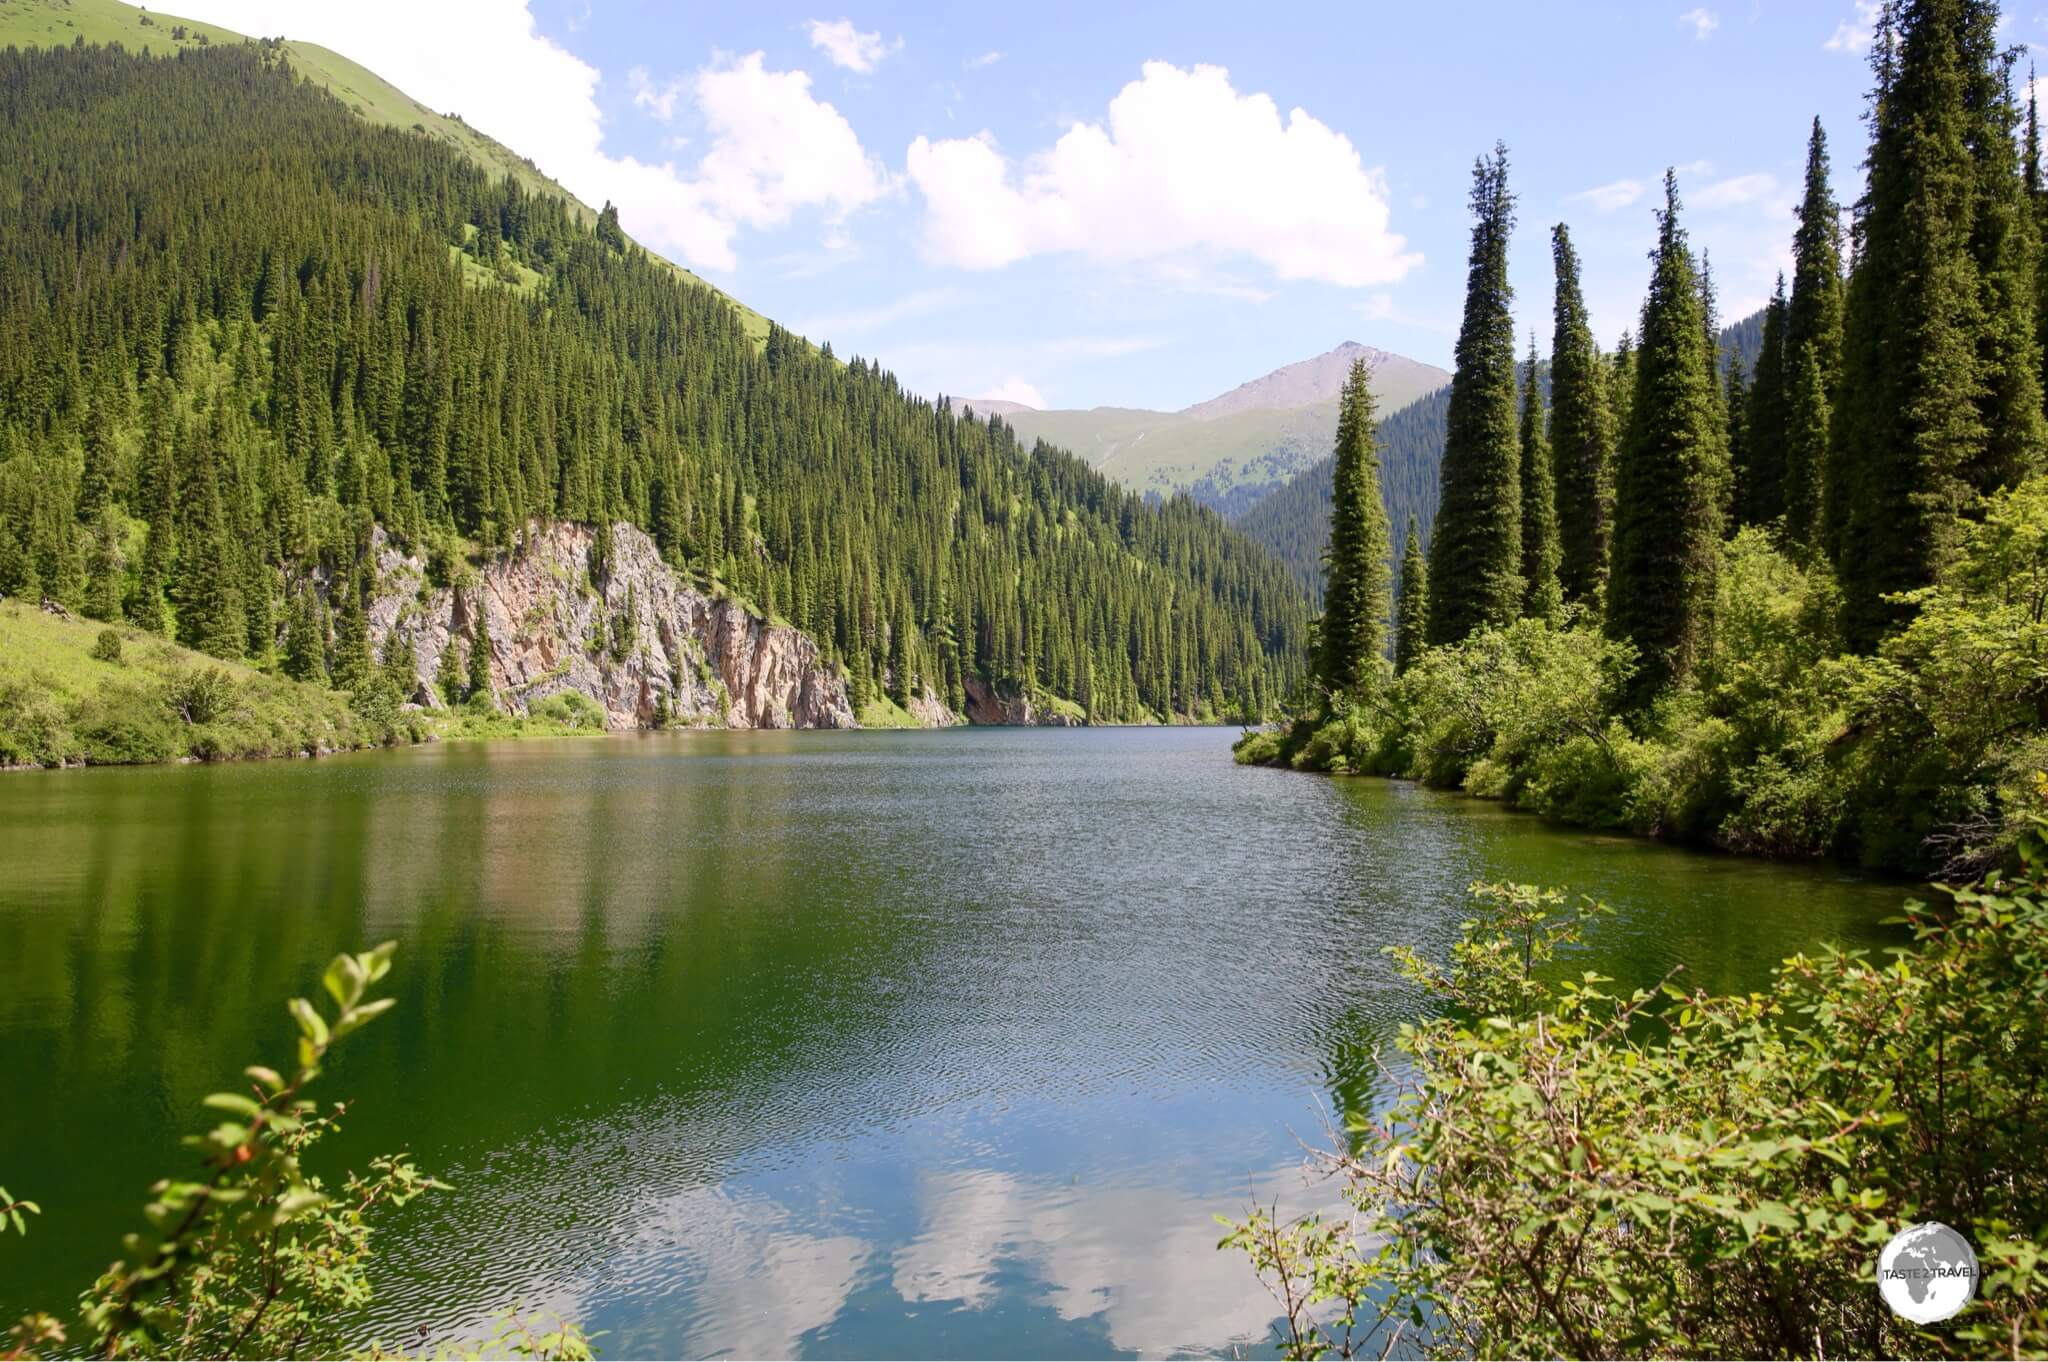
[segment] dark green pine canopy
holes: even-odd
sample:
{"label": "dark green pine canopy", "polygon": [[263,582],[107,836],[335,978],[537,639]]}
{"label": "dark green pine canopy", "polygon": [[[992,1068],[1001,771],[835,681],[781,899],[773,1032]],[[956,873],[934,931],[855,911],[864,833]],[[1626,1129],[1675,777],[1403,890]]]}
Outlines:
{"label": "dark green pine canopy", "polygon": [[1675,175],[1667,172],[1659,239],[1636,357],[1631,422],[1617,465],[1614,542],[1606,626],[1609,635],[1635,645],[1638,663],[1629,699],[1638,708],[1688,675],[1702,656],[1714,596],[1727,469],[1726,428],[1713,349],[1706,326],[1707,304],[1680,219]]}
{"label": "dark green pine canopy", "polygon": [[1471,203],[1474,219],[1465,308],[1455,354],[1455,370],[1449,398],[1438,510],[1431,538],[1431,643],[1455,643],[1480,626],[1507,623],[1519,615],[1523,604],[1520,467],[1516,412],[1516,357],[1506,252],[1514,221],[1505,145],[1497,145],[1493,153],[1475,162]]}

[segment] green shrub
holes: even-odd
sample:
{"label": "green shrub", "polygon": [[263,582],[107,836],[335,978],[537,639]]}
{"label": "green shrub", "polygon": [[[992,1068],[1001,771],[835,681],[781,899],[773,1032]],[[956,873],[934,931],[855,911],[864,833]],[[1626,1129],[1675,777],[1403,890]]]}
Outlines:
{"label": "green shrub", "polygon": [[79,703],[70,722],[86,762],[97,765],[149,763],[169,760],[181,750],[175,719],[168,713],[160,696],[137,687],[108,685]]}
{"label": "green shrub", "polygon": [[58,766],[80,755],[63,710],[51,695],[52,686],[32,678],[27,683],[0,679],[0,765]]}
{"label": "green shrub", "polygon": [[236,688],[234,679],[224,667],[204,666],[175,673],[166,681],[165,700],[171,711],[186,723],[193,725],[207,725],[227,717],[236,706]]}
{"label": "green shrub", "polygon": [[[2048,859],[2026,841],[2022,876],[1958,891],[1940,913],[1908,905],[1915,945],[1892,960],[1829,949],[1785,961],[1767,992],[1722,997],[1671,984],[1619,994],[1598,974],[1568,975],[1559,961],[1597,907],[1526,886],[1478,886],[1476,914],[1443,966],[1396,947],[1403,974],[1438,998],[1440,1015],[1402,1029],[1399,1093],[1382,1117],[1349,1112],[1350,1143],[1323,1156],[1342,1177],[1351,1213],[1342,1220],[1255,1213],[1223,1242],[1246,1252],[1285,1310],[1284,1352],[1298,1358],[1404,1348],[1447,1356],[2041,1356],[2048,1353],[2048,1161],[2041,1158],[2039,1091],[2048,1056]],[[1901,1228],[1937,1219],[1971,1238],[1984,1270],[1976,1303],[1951,1324],[1923,1331],[1879,1307],[1873,1281],[1877,1252]]]}
{"label": "green shrub", "polygon": [[96,660],[112,664],[120,664],[123,654],[121,635],[115,630],[110,628],[99,631],[89,655]]}
{"label": "green shrub", "polygon": [[604,710],[590,697],[578,691],[563,691],[547,697],[531,708],[530,713],[533,718],[559,724],[574,729],[603,730],[607,725],[607,716]]}

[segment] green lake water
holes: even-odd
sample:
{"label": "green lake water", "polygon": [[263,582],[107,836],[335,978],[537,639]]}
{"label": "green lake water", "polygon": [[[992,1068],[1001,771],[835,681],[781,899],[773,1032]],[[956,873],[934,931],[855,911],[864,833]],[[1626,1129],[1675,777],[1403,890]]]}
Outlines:
{"label": "green lake water", "polygon": [[1274,1308],[1238,1257],[1217,1252],[1215,1215],[1277,1198],[1283,1211],[1328,1200],[1300,1171],[1332,1105],[1371,1099],[1372,1053],[1418,1005],[1380,952],[1389,942],[1446,948],[1479,877],[1564,884],[1609,902],[1581,958],[1630,985],[1676,968],[1713,990],[1759,986],[1779,957],[1821,942],[1884,945],[1905,890],[1828,868],[1776,866],[1591,835],[1398,782],[1330,780],[1231,765],[1228,730],[975,730],[934,733],[686,734],[434,747],[318,761],[0,776],[0,1183],[44,1206],[28,1240],[0,1239],[0,1319],[67,1303],[113,1257],[153,1178],[180,1167],[179,1133],[201,1126],[198,1099],[256,1061],[283,1064],[291,1034],[282,999],[313,991],[333,952],[396,938],[395,1011],[344,1045],[317,1092],[357,1102],[328,1166],[402,1146],[459,1190],[409,1206],[379,1239],[379,1298],[363,1333],[399,1345],[472,1328],[508,1304],[552,1308],[602,1331],[605,1356],[1046,1356],[1267,1351]]}

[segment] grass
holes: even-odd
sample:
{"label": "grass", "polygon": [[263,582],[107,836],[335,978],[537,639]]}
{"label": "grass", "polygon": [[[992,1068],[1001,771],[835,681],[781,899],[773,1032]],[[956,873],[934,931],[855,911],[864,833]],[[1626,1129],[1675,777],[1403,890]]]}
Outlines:
{"label": "grass", "polygon": [[872,697],[861,709],[856,718],[862,728],[879,729],[917,729],[925,726],[885,694]]}
{"label": "grass", "polygon": [[[530,191],[567,200],[587,223],[594,223],[598,214],[528,159],[467,124],[459,115],[434,111],[364,67],[323,46],[289,39],[283,46],[292,69],[332,93],[358,116],[373,124],[411,130],[445,144],[499,178],[509,174]],[[80,38],[92,45],[120,45],[132,51],[149,50],[158,54],[205,45],[243,43],[250,38],[233,30],[128,5],[116,0],[0,0],[0,48],[68,46]],[[743,330],[757,345],[765,347],[770,321],[697,275],[650,250],[649,256],[682,278],[720,293],[736,310]],[[181,25],[187,31],[182,41],[171,36]]]}
{"label": "grass", "polygon": [[[537,292],[542,281],[540,273],[508,256],[506,262],[513,275],[511,279],[502,278],[498,273],[461,248],[451,244],[448,248],[451,258],[462,270],[464,284],[474,288],[509,287],[514,293],[529,296]],[[473,238],[476,230],[472,225],[466,234]]]}
{"label": "grass", "polygon": [[[0,766],[150,763],[179,759],[226,760],[329,752],[375,745],[425,734],[373,725],[355,713],[344,695],[196,653],[136,629],[54,617],[17,600],[0,603]],[[97,641],[109,631],[120,641],[119,661],[95,657]]]}

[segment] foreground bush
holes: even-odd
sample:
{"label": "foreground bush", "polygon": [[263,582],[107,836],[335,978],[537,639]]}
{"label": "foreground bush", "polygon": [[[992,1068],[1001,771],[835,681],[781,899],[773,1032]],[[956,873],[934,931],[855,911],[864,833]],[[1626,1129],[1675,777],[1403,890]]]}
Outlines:
{"label": "foreground bush", "polygon": [[[1244,1251],[1284,1307],[1286,1352],[1297,1357],[1418,1348],[1445,1356],[2040,1356],[2048,1353],[2048,1143],[2041,1122],[2048,1068],[2048,862],[2030,839],[2021,876],[1955,892],[1944,913],[1908,905],[1915,945],[1888,960],[1831,950],[1786,961],[1765,993],[1719,998],[1673,983],[1620,996],[1600,976],[1560,968],[1593,906],[1525,886],[1477,886],[1478,911],[1444,966],[1395,950],[1404,973],[1436,997],[1443,1015],[1402,1028],[1395,1098],[1381,1119],[1349,1116],[1350,1145],[1326,1155],[1355,1212],[1347,1222],[1254,1215],[1223,1242]],[[1973,1242],[1983,1270],[1977,1300],[1954,1320],[1926,1331],[1893,1316],[1877,1296],[1878,1250],[1901,1228],[1928,1219],[1950,1224]]]}
{"label": "foreground bush", "polygon": [[[449,1187],[425,1175],[403,1154],[371,1159],[366,1170],[329,1182],[304,1164],[310,1149],[339,1126],[343,1103],[324,1110],[302,1093],[317,1078],[331,1047],[393,1006],[394,999],[367,996],[389,970],[395,942],[369,952],[337,955],[321,978],[333,1009],[296,997],[288,1006],[298,1032],[293,1063],[282,1071],[258,1064],[245,1069],[243,1090],[213,1093],[203,1100],[217,1124],[183,1141],[198,1157],[192,1170],[153,1185],[142,1229],[123,1238],[122,1255],[81,1297],[79,1323],[92,1356],[111,1358],[262,1358],[347,1355],[351,1350],[350,1316],[371,1301],[372,1223],[379,1211]],[[587,1337],[575,1326],[508,1315],[481,1349],[488,1354],[576,1359],[592,1356]],[[71,1343],[69,1327],[52,1314],[33,1314],[0,1337],[0,1359],[28,1359]],[[24,1233],[35,1203],[11,1200],[0,1187],[0,1229]],[[371,1356],[391,1356],[372,1345]]]}

